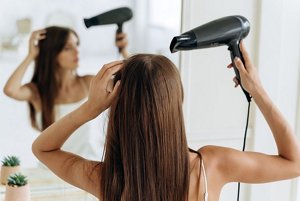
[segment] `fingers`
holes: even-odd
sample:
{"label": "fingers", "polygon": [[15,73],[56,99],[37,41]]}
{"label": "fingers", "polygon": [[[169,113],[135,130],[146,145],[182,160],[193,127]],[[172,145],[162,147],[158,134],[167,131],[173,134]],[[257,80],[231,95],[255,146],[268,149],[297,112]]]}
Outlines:
{"label": "fingers", "polygon": [[34,31],[31,36],[32,39],[36,39],[45,38],[46,34],[46,30],[45,29],[41,29],[41,30]]}
{"label": "fingers", "polygon": [[107,86],[111,80],[113,75],[117,73],[123,66],[123,63],[121,63],[116,65],[115,65],[112,67],[106,70],[101,79],[102,79],[104,83],[107,83]]}
{"label": "fingers", "polygon": [[[235,65],[240,72],[241,69],[242,72],[246,72],[246,70],[243,63],[240,59],[241,58],[235,57],[234,60]],[[227,68],[231,68],[234,67],[233,63],[231,63],[227,65]]]}
{"label": "fingers", "polygon": [[97,74],[97,76],[96,74],[97,79],[101,79],[106,71],[111,68],[117,65],[123,64],[123,61],[121,60],[112,62],[109,63],[104,65],[101,69]]}
{"label": "fingers", "polygon": [[127,35],[128,34],[123,33],[119,33],[117,34],[116,35],[116,43],[115,43],[118,48],[122,49],[126,48],[128,44]]}
{"label": "fingers", "polygon": [[117,82],[114,87],[111,93],[108,93],[112,96],[110,97],[115,97],[117,94],[118,89],[120,85],[120,80],[118,81]]}
{"label": "fingers", "polygon": [[227,68],[232,68],[233,67],[233,63],[231,63],[227,65]]}
{"label": "fingers", "polygon": [[246,67],[249,68],[247,67],[251,68],[252,67],[251,62],[250,56],[249,55],[246,49],[244,42],[241,40],[240,45],[240,49],[244,59]]}
{"label": "fingers", "polygon": [[239,47],[240,45],[240,49],[242,53],[244,60],[248,59],[249,61],[249,57],[248,52],[247,52],[243,41],[241,40]]}
{"label": "fingers", "polygon": [[240,58],[236,57],[235,56],[234,61],[235,65],[237,69],[238,69],[240,73],[246,73],[247,72],[243,63]]}
{"label": "fingers", "polygon": [[238,77],[234,77],[233,80],[235,84],[234,88],[235,87],[236,89],[237,85],[238,87],[240,83],[238,79],[236,78]]}
{"label": "fingers", "polygon": [[117,41],[116,44],[117,47],[122,49],[126,48],[128,44],[127,40],[119,40],[121,41]]}
{"label": "fingers", "polygon": [[112,76],[108,82],[107,84],[106,91],[110,93],[111,92],[113,91],[114,85],[114,76]]}
{"label": "fingers", "polygon": [[[240,83],[237,77],[234,77],[233,80],[235,84],[234,88],[235,87],[236,87],[240,85]],[[231,64],[227,65],[227,68],[230,68],[234,67],[233,63],[229,63]]]}
{"label": "fingers", "polygon": [[114,88],[113,83],[114,83],[113,79],[113,75],[117,73],[123,66],[123,61],[115,61],[104,65],[95,77],[94,80],[99,84],[95,84],[97,85],[104,91],[108,94],[112,93],[113,90],[114,92]]}
{"label": "fingers", "polygon": [[45,29],[41,29],[41,30],[34,31],[32,34],[30,39],[31,41],[34,45],[38,45],[38,43],[41,39],[42,40],[46,38],[46,31]]}
{"label": "fingers", "polygon": [[117,33],[116,36],[116,40],[121,40],[127,37],[127,34],[122,32],[121,33]]}

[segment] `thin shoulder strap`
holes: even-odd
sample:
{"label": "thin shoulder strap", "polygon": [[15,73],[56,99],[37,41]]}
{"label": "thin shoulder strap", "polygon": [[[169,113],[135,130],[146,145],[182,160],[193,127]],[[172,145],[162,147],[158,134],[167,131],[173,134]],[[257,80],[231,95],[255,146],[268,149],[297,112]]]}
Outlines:
{"label": "thin shoulder strap", "polygon": [[[201,167],[200,169],[199,184],[202,182],[200,182],[201,178],[201,170],[203,171],[204,178],[205,188],[204,197],[204,201],[208,201],[208,191],[207,178],[205,169],[203,159],[201,153],[199,153],[199,152],[189,148],[189,151],[195,153],[199,156],[200,160],[200,163]],[[199,190],[200,192],[200,187]]]}
{"label": "thin shoulder strap", "polygon": [[204,164],[202,157],[201,158],[201,167],[203,172],[205,185],[205,186],[204,201],[208,201],[208,191],[207,182],[207,178],[205,169]]}

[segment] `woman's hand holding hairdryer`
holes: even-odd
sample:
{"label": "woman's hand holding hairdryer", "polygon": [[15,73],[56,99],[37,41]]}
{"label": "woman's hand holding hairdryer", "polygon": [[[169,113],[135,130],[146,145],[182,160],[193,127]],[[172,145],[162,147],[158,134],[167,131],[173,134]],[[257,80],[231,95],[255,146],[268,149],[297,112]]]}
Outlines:
{"label": "woman's hand holding hairdryer", "polygon": [[[262,87],[260,79],[256,68],[252,63],[249,56],[248,52],[246,51],[244,43],[241,41],[240,45],[240,49],[242,53],[245,62],[245,66],[243,63],[240,58],[235,57],[234,61],[237,68],[240,74],[241,79],[241,83],[245,90],[249,92],[251,96],[255,96],[255,93],[259,91]],[[235,83],[235,87],[236,87],[240,84],[236,77],[234,77],[233,80]],[[233,64],[232,63],[227,66],[228,68],[232,68]]]}
{"label": "woman's hand holding hairdryer", "polygon": [[116,33],[115,45],[118,47],[120,53],[122,54],[123,58],[127,58],[129,57],[129,53],[127,51],[128,41],[127,34],[122,32],[120,33]]}

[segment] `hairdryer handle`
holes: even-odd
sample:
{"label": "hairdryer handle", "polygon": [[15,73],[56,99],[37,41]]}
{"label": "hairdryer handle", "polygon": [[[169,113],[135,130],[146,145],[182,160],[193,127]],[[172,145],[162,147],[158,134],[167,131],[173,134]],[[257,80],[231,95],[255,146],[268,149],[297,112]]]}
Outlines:
{"label": "hairdryer handle", "polygon": [[[116,33],[117,34],[122,33],[122,27],[123,23],[117,23],[117,28],[118,26]],[[118,48],[119,53],[121,53],[122,49],[120,48]],[[120,40],[121,39],[117,39],[116,37],[116,41]]]}
{"label": "hairdryer handle", "polygon": [[235,74],[236,74],[236,78],[237,78],[244,93],[246,97],[248,102],[251,102],[251,98],[252,98],[248,92],[244,89],[241,83],[241,80],[239,72],[235,65],[234,60],[235,57],[237,57],[241,59],[244,64],[245,64],[245,62],[241,52],[239,48],[239,41],[236,41],[232,43],[228,48],[228,50],[229,50],[231,54],[231,58]]}

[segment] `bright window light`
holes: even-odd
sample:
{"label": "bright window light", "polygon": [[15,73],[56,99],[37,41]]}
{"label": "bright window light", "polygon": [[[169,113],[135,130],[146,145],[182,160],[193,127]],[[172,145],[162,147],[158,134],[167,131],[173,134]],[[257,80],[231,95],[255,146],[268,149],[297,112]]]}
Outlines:
{"label": "bright window light", "polygon": [[178,24],[180,24],[181,12],[181,0],[162,0],[164,1],[158,0],[151,0],[149,1],[150,13],[150,25],[155,26],[159,26],[169,28],[178,28]]}

